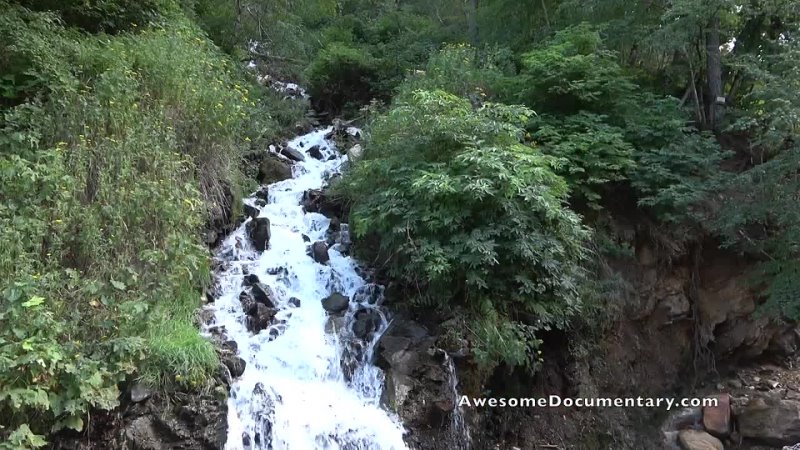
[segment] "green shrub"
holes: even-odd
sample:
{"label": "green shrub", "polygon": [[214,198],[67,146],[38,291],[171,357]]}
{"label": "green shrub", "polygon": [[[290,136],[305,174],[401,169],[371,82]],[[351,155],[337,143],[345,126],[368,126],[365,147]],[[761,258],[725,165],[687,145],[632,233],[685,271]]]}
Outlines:
{"label": "green shrub", "polygon": [[542,151],[558,158],[555,170],[569,182],[573,198],[593,208],[600,208],[601,193],[600,188],[608,182],[625,180],[630,169],[634,167],[633,155],[634,151],[633,145],[625,140],[624,130],[606,123],[607,117],[585,112],[580,112],[560,120],[553,117],[539,117],[530,126],[534,131],[531,137],[542,147]]}
{"label": "green shrub", "polygon": [[306,71],[305,77],[308,83],[308,90],[317,108],[337,113],[349,107],[368,103],[373,97],[375,93],[372,84],[378,74],[375,60],[365,49],[350,47],[341,44],[335,43],[321,50]]}
{"label": "green shrub", "polygon": [[578,218],[563,205],[568,191],[565,181],[550,170],[554,159],[520,143],[524,133],[519,126],[530,119],[532,110],[489,103],[475,110],[468,101],[442,91],[416,91],[398,99],[390,110],[370,124],[365,154],[340,185],[353,203],[350,219],[357,236],[375,235],[383,252],[391,257],[387,264],[390,275],[407,287],[406,294],[413,304],[440,307],[466,306],[477,317],[498,317],[473,331],[473,337],[486,344],[478,351],[485,365],[503,360],[511,364],[531,364],[536,339],[521,338],[541,329],[564,326],[581,305],[576,294],[583,241],[587,235]]}

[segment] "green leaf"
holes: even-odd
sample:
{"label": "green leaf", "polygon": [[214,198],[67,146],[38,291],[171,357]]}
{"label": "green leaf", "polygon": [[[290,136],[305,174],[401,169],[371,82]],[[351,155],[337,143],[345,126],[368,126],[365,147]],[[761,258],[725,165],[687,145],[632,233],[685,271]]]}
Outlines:
{"label": "green leaf", "polygon": [[38,296],[34,296],[27,301],[22,303],[22,307],[29,308],[34,307],[40,305],[44,302],[45,298]]}
{"label": "green leaf", "polygon": [[111,283],[113,287],[121,291],[123,291],[126,289],[126,285],[124,283],[111,279]]}

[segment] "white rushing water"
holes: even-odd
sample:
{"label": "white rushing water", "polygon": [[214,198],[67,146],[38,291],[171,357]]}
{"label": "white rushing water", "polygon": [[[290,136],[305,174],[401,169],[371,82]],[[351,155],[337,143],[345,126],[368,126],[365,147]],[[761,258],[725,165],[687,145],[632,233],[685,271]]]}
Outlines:
{"label": "white rushing water", "polygon": [[450,394],[455,406],[452,415],[450,433],[450,440],[453,450],[471,450],[471,433],[465,417],[464,411],[460,403],[460,396],[458,390],[458,380],[455,366],[453,360],[449,355],[445,354],[445,367],[447,372]]}
{"label": "white rushing water", "polygon": [[[388,322],[379,309],[379,286],[365,284],[354,261],[340,252],[341,244],[332,245],[328,264],[316,263],[307,252],[308,246],[317,241],[325,241],[330,220],[319,213],[305,213],[300,205],[304,191],[322,188],[326,178],[337,172],[346,159],[324,136],[331,128],[318,130],[294,139],[288,146],[305,154],[305,161],[293,165],[294,178],[270,185],[268,203],[260,208],[259,217],[268,217],[272,225],[268,250],[256,252],[247,236],[246,222],[222,243],[217,253],[224,266],[218,274],[218,296],[213,305],[216,320],[210,326],[223,327],[226,338],[236,342],[239,355],[246,363],[244,374],[233,382],[229,402],[229,431],[225,450],[405,450],[402,426],[395,417],[380,406],[383,383],[383,373],[371,363],[372,351]],[[248,331],[244,312],[239,297],[247,274],[254,274],[274,292],[277,315],[269,327],[255,334]],[[320,301],[336,291],[352,299],[337,333],[325,331],[329,318]],[[366,312],[380,318],[380,327],[361,341],[356,338],[351,328],[355,316]],[[323,160],[310,157],[307,151],[318,144]],[[346,224],[342,224],[342,235],[346,234]]]}

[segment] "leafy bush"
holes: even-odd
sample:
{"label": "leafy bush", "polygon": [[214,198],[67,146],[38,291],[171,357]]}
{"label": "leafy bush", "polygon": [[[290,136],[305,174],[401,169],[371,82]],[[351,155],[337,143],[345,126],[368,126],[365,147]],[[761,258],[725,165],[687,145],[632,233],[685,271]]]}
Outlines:
{"label": "leafy bush", "polygon": [[586,24],[562,30],[556,33],[555,37],[536,49],[522,55],[520,75],[514,81],[509,91],[513,100],[528,105],[540,113],[567,114],[585,110],[599,114],[612,115],[618,112],[620,106],[625,106],[624,101],[634,92],[636,87],[624,73],[614,53],[603,48],[599,34]]}
{"label": "leafy bush", "polygon": [[580,111],[561,120],[551,117],[543,117],[538,120],[534,120],[530,127],[534,130],[532,138],[541,145],[544,152],[559,158],[556,164],[556,171],[569,182],[574,198],[595,208],[600,208],[601,193],[597,190],[607,182],[625,180],[630,169],[634,167],[633,155],[634,151],[633,145],[626,141],[623,129],[605,123],[607,117]]}
{"label": "leafy bush", "polygon": [[533,112],[525,108],[490,104],[474,110],[470,102],[442,91],[416,91],[398,99],[390,111],[374,120],[369,129],[365,155],[342,182],[342,187],[353,203],[350,219],[357,236],[376,235],[382,251],[391,256],[387,264],[390,275],[405,284],[409,298],[414,304],[440,307],[467,306],[478,318],[497,317],[473,331],[483,363],[490,364],[503,360],[511,364],[531,365],[536,339],[522,338],[542,329],[564,326],[580,305],[576,293],[583,239],[587,236],[578,217],[563,206],[568,190],[565,181],[550,170],[554,159],[520,143],[524,133],[519,126],[528,121]]}
{"label": "leafy bush", "polygon": [[320,51],[307,70],[305,77],[308,82],[308,90],[317,108],[338,113],[352,104],[366,104],[372,99],[375,93],[371,85],[377,74],[376,62],[369,53],[363,49],[350,47],[338,43],[334,43]]}

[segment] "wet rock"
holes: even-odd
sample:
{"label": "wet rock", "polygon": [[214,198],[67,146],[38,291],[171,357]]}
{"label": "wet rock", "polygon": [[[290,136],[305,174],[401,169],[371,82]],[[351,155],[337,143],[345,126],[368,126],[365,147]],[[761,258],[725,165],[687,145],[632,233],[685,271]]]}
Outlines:
{"label": "wet rock", "polygon": [[223,359],[222,362],[229,370],[232,377],[235,378],[240,377],[244,373],[246,366],[246,362],[242,358],[235,356],[230,356]]}
{"label": "wet rock", "polygon": [[305,161],[305,157],[302,152],[295,149],[288,147],[286,147],[281,149],[279,153],[294,161],[299,162]]}
{"label": "wet rock", "polygon": [[253,202],[257,208],[262,208],[268,204],[267,200],[259,198],[256,198]]}
{"label": "wet rock", "polygon": [[302,234],[302,238],[304,242],[310,242],[310,237],[305,234]]}
{"label": "wet rock", "polygon": [[335,293],[327,297],[322,300],[322,305],[324,309],[328,312],[332,314],[336,314],[340,313],[344,311],[348,308],[349,302],[349,298],[339,293]]}
{"label": "wet rock", "polygon": [[252,305],[256,303],[255,299],[250,292],[246,291],[242,291],[239,295],[239,300],[242,306],[243,311],[248,312],[252,307]]}
{"label": "wet rock", "polygon": [[304,192],[302,197],[301,204],[306,212],[316,212],[324,215],[327,217],[337,217],[345,221],[347,217],[345,207],[341,199],[335,198],[330,195],[329,191],[325,191],[317,189],[313,189]]}
{"label": "wet rock", "polygon": [[243,203],[243,212],[245,217],[253,218],[253,219],[257,217],[260,213],[259,209],[251,205],[245,203],[244,205]]}
{"label": "wet rock", "polygon": [[238,350],[238,345],[236,341],[232,340],[227,340],[221,344],[221,347],[223,351],[231,352],[232,353],[236,353]]}
{"label": "wet rock", "polygon": [[277,312],[276,310],[261,303],[254,303],[247,312],[246,326],[248,330],[254,333],[258,333],[260,331],[269,327]]}
{"label": "wet rock", "polygon": [[715,437],[703,431],[697,430],[684,430],[679,432],[678,436],[678,440],[681,446],[685,450],[724,450],[724,447],[721,441]]}
{"label": "wet rock", "polygon": [[328,246],[325,242],[321,241],[317,241],[312,245],[311,250],[311,254],[313,259],[317,262],[323,264],[327,263],[330,259],[328,251]]}
{"label": "wet rock", "polygon": [[253,274],[249,274],[244,277],[243,282],[243,286],[247,287],[255,285],[259,283],[260,283],[260,281],[257,275]]}
{"label": "wet rock", "polygon": [[301,305],[301,300],[295,297],[291,297],[288,301],[288,304],[293,307],[300,307]]}
{"label": "wet rock", "polygon": [[252,286],[252,294],[255,301],[259,303],[263,304],[270,308],[274,308],[276,304],[276,298],[274,293],[270,287],[262,283],[257,283]]}
{"label": "wet rock", "polygon": [[784,400],[776,393],[758,393],[754,398],[742,401],[740,405],[735,403],[734,411],[741,436],[763,444],[776,446],[793,445],[800,442],[800,400]]}
{"label": "wet rock", "polygon": [[318,160],[322,160],[324,157],[322,153],[319,145],[315,145],[310,148],[309,148],[308,152],[309,156]]}
{"label": "wet rock", "polygon": [[153,391],[149,387],[142,383],[135,383],[131,388],[130,392],[130,396],[131,402],[135,403],[139,403],[145,401],[153,395]]}
{"label": "wet rock", "polygon": [[705,430],[717,437],[723,438],[729,435],[731,428],[731,419],[730,394],[719,394],[714,396],[717,400],[717,406],[707,406],[703,408],[703,423]]}
{"label": "wet rock", "polygon": [[270,184],[292,178],[292,170],[289,164],[276,156],[268,154],[260,163],[259,168],[258,181],[262,184]]}
{"label": "wet rock", "polygon": [[355,336],[363,340],[368,334],[376,332],[379,328],[382,321],[379,313],[373,309],[362,308],[355,314],[353,326],[353,332]]}
{"label": "wet rock", "polygon": [[269,200],[269,189],[267,186],[263,186],[259,188],[259,190],[255,192],[253,196],[266,202],[270,201]]}
{"label": "wet rock", "polygon": [[246,225],[246,231],[254,246],[258,251],[262,251],[266,249],[270,238],[270,222],[268,218],[264,217],[260,217],[252,220]]}

